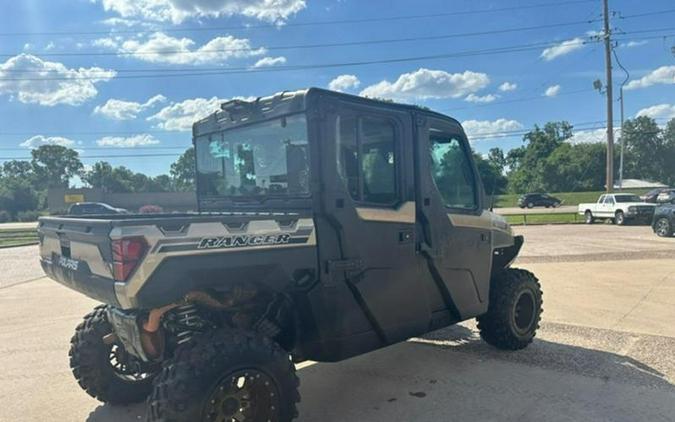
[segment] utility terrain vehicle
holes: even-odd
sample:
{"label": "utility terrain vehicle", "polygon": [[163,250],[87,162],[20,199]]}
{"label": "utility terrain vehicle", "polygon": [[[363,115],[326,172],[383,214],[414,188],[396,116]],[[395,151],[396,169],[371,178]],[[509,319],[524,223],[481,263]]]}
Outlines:
{"label": "utility terrain vehicle", "polygon": [[542,301],[539,283],[529,271],[509,268],[524,240],[514,235],[504,219],[486,209],[483,189],[466,136],[457,120],[418,107],[394,104],[314,88],[295,92],[284,92],[250,102],[235,100],[222,104],[221,110],[193,124],[199,213],[188,214],[43,217],[39,224],[41,263],[46,273],[56,281],[104,303],[83,319],[71,341],[70,361],[76,380],[91,396],[109,404],[123,404],[147,400],[149,421],[289,421],[296,417],[299,383],[293,363],[305,360],[332,362],[355,356],[477,316],[482,339],[501,349],[521,349],[532,341],[540,319]]}

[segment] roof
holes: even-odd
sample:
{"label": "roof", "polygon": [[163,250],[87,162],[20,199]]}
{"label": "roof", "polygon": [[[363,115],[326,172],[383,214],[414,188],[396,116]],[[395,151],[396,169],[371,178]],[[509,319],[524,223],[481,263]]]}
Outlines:
{"label": "roof", "polygon": [[643,180],[637,179],[623,179],[623,182],[621,186],[619,186],[618,180],[613,187],[617,189],[621,187],[625,189],[636,188],[659,188],[663,187],[664,188],[669,187],[662,183]]}
{"label": "roof", "polygon": [[445,119],[450,119],[459,125],[457,120],[437,112],[415,105],[397,103],[378,99],[374,99],[313,87],[292,91],[284,91],[265,97],[259,97],[252,101],[237,99],[223,103],[220,110],[198,121],[193,124],[193,136],[196,136],[238,126],[245,123],[257,120],[265,120],[279,116],[306,111],[308,99],[313,96],[328,96],[340,98],[349,101],[395,109],[421,112]]}

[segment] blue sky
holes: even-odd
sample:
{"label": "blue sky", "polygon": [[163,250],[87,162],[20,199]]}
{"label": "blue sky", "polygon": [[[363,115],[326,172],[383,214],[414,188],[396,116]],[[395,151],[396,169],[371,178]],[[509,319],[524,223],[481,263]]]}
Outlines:
{"label": "blue sky", "polygon": [[[152,175],[165,173],[183,147],[190,146],[190,122],[215,110],[223,99],[249,97],[311,86],[332,87],[356,94],[392,98],[400,101],[421,104],[462,120],[478,152],[484,153],[496,145],[506,150],[522,144],[519,132],[554,119],[579,124],[575,142],[602,141],[605,98],[591,88],[594,79],[604,79],[603,45],[593,42],[593,33],[601,30],[601,1],[529,0],[507,2],[492,0],[416,1],[402,0],[366,2],[351,0],[26,0],[4,4],[0,20],[0,154],[3,159],[29,157],[31,148],[44,143],[59,143],[78,149],[85,165],[101,159]],[[659,124],[675,115],[675,55],[670,51],[675,42],[675,7],[671,0],[610,0],[619,58],[632,74],[626,93],[626,116],[645,114],[659,119]],[[402,58],[406,61],[355,66],[322,67],[281,70],[285,67],[377,61]],[[361,44],[310,48],[306,45],[356,42]],[[615,69],[616,87],[624,77],[622,71]],[[128,157],[142,154],[162,154],[166,156]],[[207,71],[212,75],[184,76]],[[512,50],[498,55],[493,49]],[[389,19],[414,15],[415,19]]]}

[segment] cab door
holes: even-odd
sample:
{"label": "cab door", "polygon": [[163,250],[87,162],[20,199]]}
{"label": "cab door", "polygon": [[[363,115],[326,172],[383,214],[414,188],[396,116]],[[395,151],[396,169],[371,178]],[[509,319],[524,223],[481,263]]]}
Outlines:
{"label": "cab door", "polygon": [[417,210],[421,228],[420,250],[427,260],[448,308],[457,319],[466,319],[483,313],[487,311],[492,258],[492,213],[484,209],[482,184],[472,157],[472,151],[461,126],[453,120],[422,115],[418,119],[418,133],[416,146],[417,158],[416,174],[417,182]]}
{"label": "cab door", "polygon": [[425,332],[429,327],[430,313],[426,295],[421,290],[418,279],[421,263],[416,252],[415,217],[415,196],[413,176],[413,131],[410,113],[353,101],[334,99],[325,108],[326,112],[322,117],[321,156],[322,206],[324,213],[339,241],[339,250],[331,251],[325,248],[320,250],[320,259],[332,282],[346,284],[382,345],[396,342]]}

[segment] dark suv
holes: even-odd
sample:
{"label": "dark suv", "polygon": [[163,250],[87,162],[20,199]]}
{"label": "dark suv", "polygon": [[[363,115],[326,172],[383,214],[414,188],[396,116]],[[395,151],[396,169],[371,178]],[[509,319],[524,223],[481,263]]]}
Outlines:
{"label": "dark suv", "polygon": [[673,236],[675,225],[675,200],[670,203],[662,204],[656,208],[652,225],[654,232],[661,237],[668,237]]}
{"label": "dark suv", "polygon": [[94,202],[84,202],[71,205],[68,211],[68,215],[98,215],[121,214],[127,214],[128,212],[126,209],[113,207],[113,206],[104,203]]}
{"label": "dark suv", "polygon": [[542,206],[547,208],[552,207],[557,207],[561,205],[562,201],[559,199],[554,197],[547,194],[539,193],[530,193],[520,196],[517,203],[520,208],[531,208],[539,206]]}

